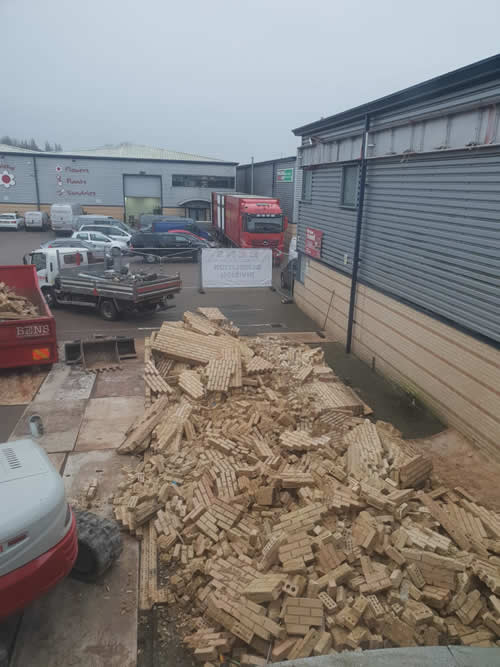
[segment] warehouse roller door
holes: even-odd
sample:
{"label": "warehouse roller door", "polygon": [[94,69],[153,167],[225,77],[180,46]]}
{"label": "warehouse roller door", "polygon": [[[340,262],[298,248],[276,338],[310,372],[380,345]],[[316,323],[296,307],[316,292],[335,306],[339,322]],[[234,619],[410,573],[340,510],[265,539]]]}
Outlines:
{"label": "warehouse roller door", "polygon": [[123,175],[123,182],[124,200],[126,221],[132,224],[137,223],[142,214],[161,214],[162,210],[162,185],[161,176],[149,175]]}

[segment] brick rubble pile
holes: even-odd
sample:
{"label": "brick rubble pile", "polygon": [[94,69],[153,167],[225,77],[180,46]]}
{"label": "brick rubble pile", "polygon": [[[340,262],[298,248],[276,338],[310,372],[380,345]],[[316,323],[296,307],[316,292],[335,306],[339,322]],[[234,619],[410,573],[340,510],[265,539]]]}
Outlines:
{"label": "brick rubble pile", "polygon": [[39,314],[38,309],[26,298],[18,294],[11,288],[4,283],[0,281],[0,320],[12,320],[23,319],[31,317],[37,317]]}
{"label": "brick rubble pile", "polygon": [[[441,487],[432,476],[432,463],[390,425],[365,419],[366,407],[324,362],[322,349],[293,344],[279,337],[243,339],[218,309],[199,309],[199,313],[185,313],[183,322],[167,322],[147,343],[145,377],[148,404],[144,414],[130,429],[118,451],[142,456],[138,467],[129,466],[114,498],[115,515],[125,528],[141,540],[140,609],[150,609],[154,604],[181,605],[190,620],[183,624],[183,639],[200,662],[215,666],[222,655],[248,666],[350,650],[453,643],[474,646],[496,646],[500,637],[500,516],[480,505],[465,489]],[[158,586],[158,559],[173,570],[165,587]]]}

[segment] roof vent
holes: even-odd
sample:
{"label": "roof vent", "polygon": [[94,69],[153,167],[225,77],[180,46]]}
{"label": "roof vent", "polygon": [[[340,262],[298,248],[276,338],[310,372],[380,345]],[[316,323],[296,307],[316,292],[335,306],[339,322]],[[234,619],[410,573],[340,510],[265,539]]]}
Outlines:
{"label": "roof vent", "polygon": [[6,448],[1,451],[5,457],[10,468],[13,470],[21,467],[21,463],[18,458],[15,452],[12,448]]}

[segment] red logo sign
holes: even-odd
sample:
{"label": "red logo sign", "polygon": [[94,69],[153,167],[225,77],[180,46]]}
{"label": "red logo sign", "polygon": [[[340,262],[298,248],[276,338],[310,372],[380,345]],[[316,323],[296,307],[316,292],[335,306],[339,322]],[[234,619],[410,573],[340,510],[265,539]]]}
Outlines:
{"label": "red logo sign", "polygon": [[306,228],[305,247],[305,254],[318,259],[321,257],[321,248],[322,244],[323,232],[312,228]]}

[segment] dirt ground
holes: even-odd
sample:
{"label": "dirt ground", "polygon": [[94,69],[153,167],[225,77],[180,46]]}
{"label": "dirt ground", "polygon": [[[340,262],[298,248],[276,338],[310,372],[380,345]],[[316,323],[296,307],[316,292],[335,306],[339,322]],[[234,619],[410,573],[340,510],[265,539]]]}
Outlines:
{"label": "dirt ground", "polygon": [[487,506],[500,512],[500,464],[486,457],[468,440],[454,429],[448,429],[431,437],[412,441],[421,449],[432,456],[435,476],[447,487],[461,486]]}

